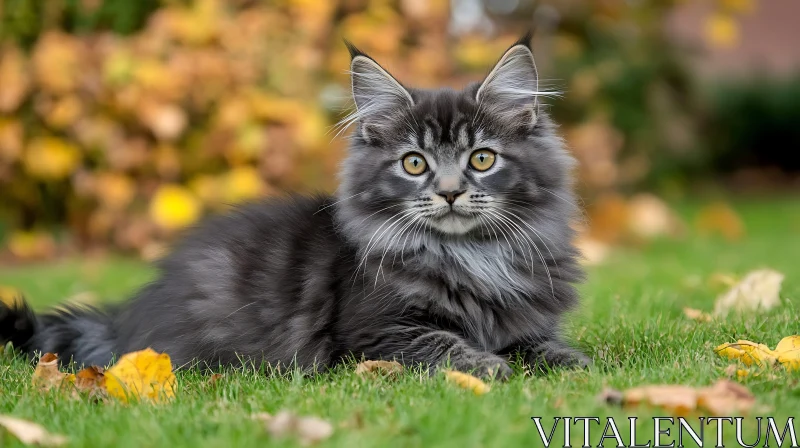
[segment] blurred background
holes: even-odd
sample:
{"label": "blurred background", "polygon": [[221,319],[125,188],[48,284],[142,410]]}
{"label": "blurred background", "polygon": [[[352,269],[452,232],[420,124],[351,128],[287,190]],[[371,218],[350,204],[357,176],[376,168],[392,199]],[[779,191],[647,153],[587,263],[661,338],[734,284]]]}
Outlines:
{"label": "blurred background", "polygon": [[[350,108],[347,70],[350,60],[341,38],[350,39],[410,86],[459,86],[481,79],[507,47],[528,29],[535,29],[534,49],[543,85],[565,93],[547,104],[580,165],[578,186],[586,209],[580,242],[590,262],[600,262],[611,247],[636,247],[654,238],[707,234],[734,241],[747,235],[734,205],[737,197],[790,197],[800,192],[800,2],[793,0],[285,0],[0,0],[0,263],[16,263],[75,255],[119,253],[152,260],[164,252],[167,243],[204,214],[222,211],[231,204],[289,192],[333,191],[346,142],[332,127]],[[702,203],[689,218],[675,209],[700,198]]]}

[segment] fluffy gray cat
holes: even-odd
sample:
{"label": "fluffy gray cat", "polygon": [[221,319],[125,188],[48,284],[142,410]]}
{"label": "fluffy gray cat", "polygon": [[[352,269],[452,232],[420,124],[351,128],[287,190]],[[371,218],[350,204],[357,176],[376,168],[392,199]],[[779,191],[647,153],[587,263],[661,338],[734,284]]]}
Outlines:
{"label": "fluffy gray cat", "polygon": [[26,352],[53,352],[81,364],[105,365],[120,354],[149,347],[168,353],[179,367],[196,361],[208,365],[239,364],[244,360],[313,368],[333,365],[348,357],[397,360],[408,365],[446,366],[488,377],[506,378],[512,371],[507,363],[516,353],[533,366],[587,365],[590,359],[567,345],[559,336],[561,316],[578,302],[574,283],[582,278],[570,224],[576,212],[571,173],[573,163],[546,112],[539,106],[538,76],[527,36],[506,51],[484,81],[459,91],[405,88],[373,59],[349,44],[355,112],[343,123],[356,125],[336,197],[288,198],[244,206],[229,214],[210,218],[192,232],[159,264],[160,276],[126,303],[110,309],[64,309],[37,316],[23,303],[0,306],[0,342],[11,341]]}

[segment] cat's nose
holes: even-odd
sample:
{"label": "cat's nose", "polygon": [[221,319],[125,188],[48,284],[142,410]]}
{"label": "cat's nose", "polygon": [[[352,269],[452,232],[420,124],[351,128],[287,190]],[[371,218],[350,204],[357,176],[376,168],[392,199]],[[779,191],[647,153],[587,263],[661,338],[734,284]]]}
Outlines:
{"label": "cat's nose", "polygon": [[437,194],[442,197],[446,200],[448,204],[452,205],[455,201],[458,196],[462,195],[465,191],[466,190],[462,190],[458,191],[438,191]]}

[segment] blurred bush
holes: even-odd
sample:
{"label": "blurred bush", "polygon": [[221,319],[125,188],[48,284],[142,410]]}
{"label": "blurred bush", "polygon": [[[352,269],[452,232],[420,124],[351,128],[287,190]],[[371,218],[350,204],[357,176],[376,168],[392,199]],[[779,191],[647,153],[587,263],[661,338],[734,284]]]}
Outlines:
{"label": "blurred bush", "polygon": [[774,182],[781,178],[781,173],[800,172],[800,158],[794,148],[800,148],[800,78],[779,80],[761,79],[741,82],[730,82],[715,86],[711,96],[710,119],[707,124],[708,150],[704,154],[704,162],[700,167],[702,172],[714,171],[728,174],[739,172],[746,175],[748,170],[753,176],[762,173],[762,178],[752,180],[770,184],[763,174],[772,177]]}
{"label": "blurred bush", "polygon": [[[550,103],[581,165],[581,187],[592,195],[659,181],[698,144],[692,84],[675,45],[666,39],[661,20],[677,0],[519,1],[513,10],[499,10],[496,3],[473,0],[283,0],[267,1],[245,0],[139,0],[1,0],[0,61],[0,220],[8,228],[6,246],[20,258],[48,257],[64,246],[84,249],[111,246],[147,255],[157,253],[161,242],[208,211],[286,190],[332,190],[337,182],[334,175],[345,141],[330,131],[348,105],[348,56],[340,37],[350,38],[400,78],[423,88],[443,84],[457,86],[482,77],[508,45],[527,29],[537,27],[537,53],[545,78],[558,80],[546,86],[567,91],[564,98]],[[715,26],[709,37],[730,43],[731,27]],[[726,10],[745,0],[718,0],[721,12]]]}

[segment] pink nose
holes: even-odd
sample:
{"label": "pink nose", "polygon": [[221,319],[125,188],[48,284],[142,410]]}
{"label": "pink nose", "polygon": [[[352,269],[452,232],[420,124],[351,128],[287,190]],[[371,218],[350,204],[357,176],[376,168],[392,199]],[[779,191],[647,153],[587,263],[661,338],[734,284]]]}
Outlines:
{"label": "pink nose", "polygon": [[462,190],[458,191],[438,191],[437,194],[442,197],[451,205],[455,202],[456,198],[461,195],[465,192],[465,190]]}

